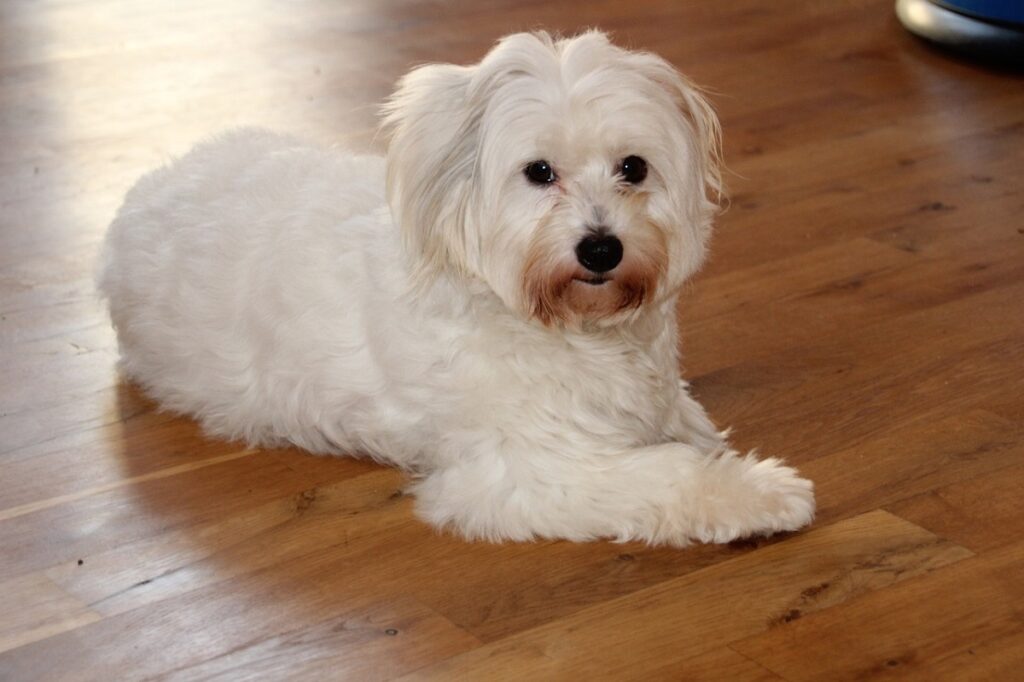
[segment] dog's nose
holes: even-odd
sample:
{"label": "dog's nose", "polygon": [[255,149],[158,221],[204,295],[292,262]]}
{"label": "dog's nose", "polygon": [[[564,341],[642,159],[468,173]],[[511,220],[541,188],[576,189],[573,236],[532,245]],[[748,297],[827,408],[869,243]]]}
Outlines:
{"label": "dog's nose", "polygon": [[592,272],[603,273],[612,270],[621,262],[623,254],[623,247],[621,241],[614,236],[598,235],[591,235],[581,240],[576,247],[576,254],[579,263]]}

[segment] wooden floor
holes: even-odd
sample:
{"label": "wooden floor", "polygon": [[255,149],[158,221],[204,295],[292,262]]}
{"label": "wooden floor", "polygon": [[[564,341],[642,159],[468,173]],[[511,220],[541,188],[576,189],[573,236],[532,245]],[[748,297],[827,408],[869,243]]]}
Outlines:
{"label": "wooden floor", "polygon": [[[1024,665],[1024,79],[945,59],[902,32],[889,0],[677,2],[494,0],[458,3],[369,0],[248,1],[4,0],[0,12],[0,672],[2,680],[249,679],[433,679],[1012,680]],[[613,31],[622,43],[654,49],[712,91],[723,122],[733,200],[715,239],[712,261],[683,296],[684,372],[719,423],[734,426],[737,445],[784,456],[817,483],[820,515],[811,530],[786,537],[680,551],[610,543],[464,544],[418,523],[396,472],[355,460],[316,458],[294,450],[259,452],[204,438],[188,420],[163,415],[115,374],[116,343],[91,281],[100,237],[132,179],[204,135],[240,123],[256,123],[362,149],[373,147],[374,107],[409,65],[428,60],[471,62],[504,32],[539,27],[571,32],[590,25]]]}

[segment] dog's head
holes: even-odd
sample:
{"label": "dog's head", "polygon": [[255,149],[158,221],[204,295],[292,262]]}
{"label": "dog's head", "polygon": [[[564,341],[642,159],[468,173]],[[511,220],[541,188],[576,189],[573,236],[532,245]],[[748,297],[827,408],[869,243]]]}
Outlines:
{"label": "dog's head", "polygon": [[385,109],[384,127],[388,134],[388,198],[419,278],[430,278],[442,272],[483,281],[510,307],[546,324],[613,323],[628,319],[645,306],[671,296],[702,262],[721,187],[718,124],[714,112],[695,87],[658,56],[617,48],[602,33],[590,32],[571,39],[554,39],[545,33],[517,34],[502,39],[480,63],[472,66],[423,65],[403,78]]}

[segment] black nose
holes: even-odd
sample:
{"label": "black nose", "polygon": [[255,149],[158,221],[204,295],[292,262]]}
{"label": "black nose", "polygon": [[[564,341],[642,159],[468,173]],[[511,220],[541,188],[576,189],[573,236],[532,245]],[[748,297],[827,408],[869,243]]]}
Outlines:
{"label": "black nose", "polygon": [[621,241],[613,236],[601,236],[593,235],[585,238],[576,245],[576,253],[579,263],[592,272],[602,273],[612,270],[622,261],[623,249]]}

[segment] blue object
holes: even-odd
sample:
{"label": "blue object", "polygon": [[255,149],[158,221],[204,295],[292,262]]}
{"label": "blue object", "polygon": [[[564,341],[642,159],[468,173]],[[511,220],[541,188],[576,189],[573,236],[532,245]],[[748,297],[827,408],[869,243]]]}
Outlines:
{"label": "blue object", "polygon": [[959,13],[985,21],[989,21],[1020,24],[1024,27],[1024,2],[1020,0],[935,0],[935,4],[942,6]]}
{"label": "blue object", "polygon": [[940,47],[1005,67],[1024,68],[1024,0],[896,0],[896,13],[901,22],[910,32]]}

